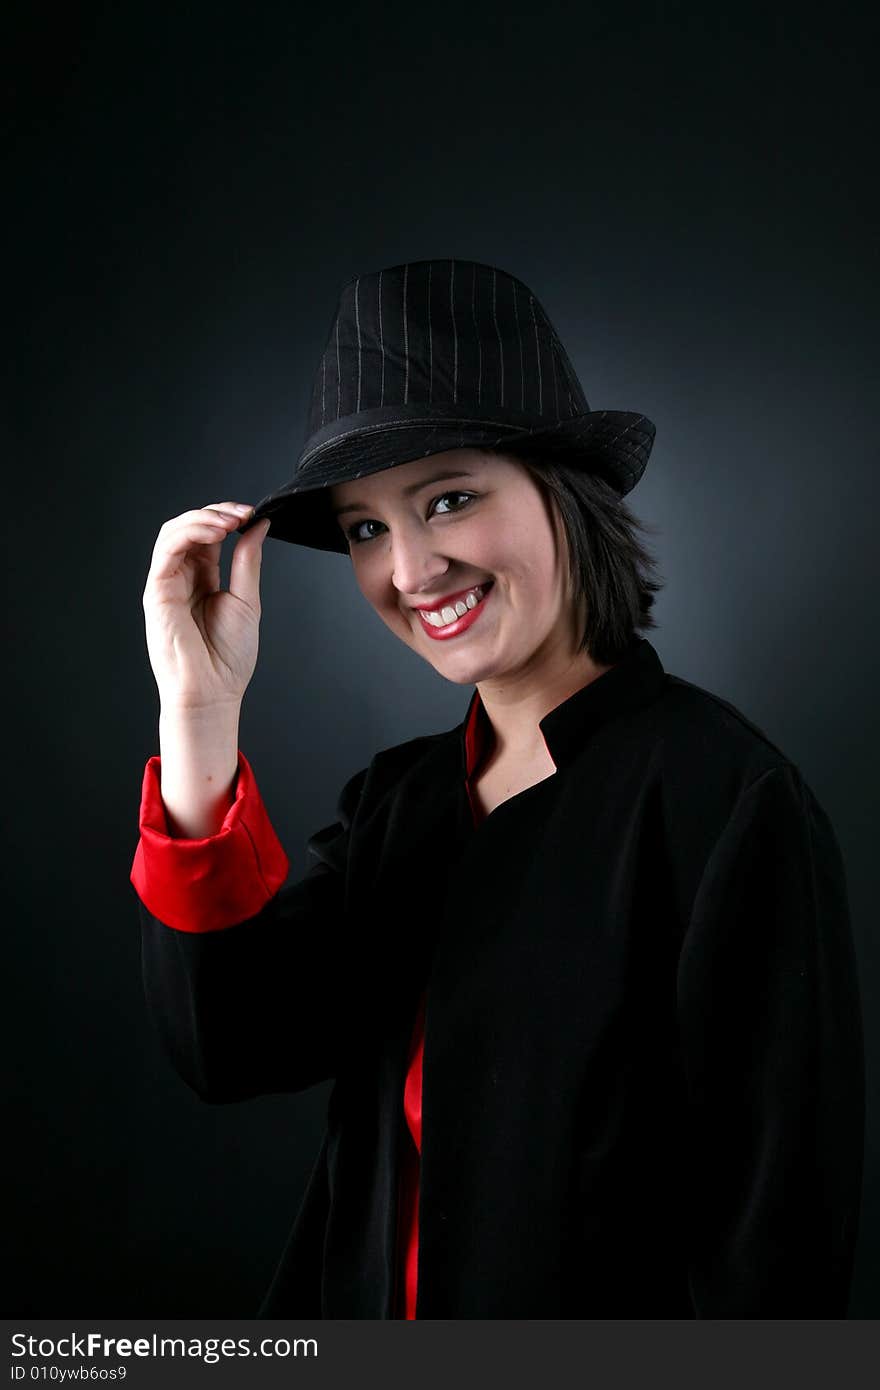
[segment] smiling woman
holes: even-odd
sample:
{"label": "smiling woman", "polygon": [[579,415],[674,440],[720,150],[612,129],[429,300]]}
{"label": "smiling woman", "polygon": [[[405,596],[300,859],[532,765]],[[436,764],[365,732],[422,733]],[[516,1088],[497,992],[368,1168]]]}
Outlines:
{"label": "smiling woman", "polygon": [[[314,381],[307,437],[294,478],[253,507],[225,502],[181,514],[160,528],[144,596],[148,649],[161,696],[160,753],[146,765],[132,882],[138,895],[147,1001],[174,1066],[203,1100],[233,1101],[333,1080],[324,1143],[260,1316],[343,1318],[709,1318],[846,1316],[860,1198],[865,1093],[861,1011],[842,860],[833,827],[797,768],[739,709],[667,671],[643,631],[654,626],[655,563],[638,536],[645,528],[622,501],[646,468],[655,428],[642,414],[592,409],[543,306],[518,278],[480,263],[435,259],[361,275],[344,287]],[[460,724],[380,751],[341,788],[337,821],[311,836],[309,872],[293,875],[238,739],[239,708],[256,663],[261,545],[266,537],[348,555],[359,592],[393,633],[446,680],[472,689]],[[218,583],[221,540],[238,527],[227,593]],[[382,914],[365,922],[363,903],[382,903]]]}

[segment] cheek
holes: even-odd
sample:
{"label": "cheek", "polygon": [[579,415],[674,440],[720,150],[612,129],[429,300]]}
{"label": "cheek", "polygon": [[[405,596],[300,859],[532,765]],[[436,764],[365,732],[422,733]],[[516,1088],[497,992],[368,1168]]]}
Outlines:
{"label": "cheek", "polygon": [[356,583],[364,600],[397,636],[408,630],[406,620],[400,611],[398,594],[389,580],[386,566],[358,560],[353,562]]}
{"label": "cheek", "polygon": [[383,605],[383,597],[387,603],[387,591],[381,577],[381,570],[375,563],[371,564],[368,556],[362,557],[353,551],[352,558],[352,564],[355,580],[363,597],[373,608],[380,609]]}
{"label": "cheek", "polygon": [[531,568],[535,539],[531,533],[529,516],[524,516],[521,509],[512,508],[508,510],[495,510],[490,516],[474,518],[465,531],[464,525],[460,529],[461,543],[456,545],[456,555],[462,561],[477,569],[497,574],[513,582],[514,575]]}
{"label": "cheek", "polygon": [[554,602],[559,592],[560,572],[553,532],[543,516],[533,516],[526,526],[520,520],[512,522],[506,536],[504,565],[511,584],[517,586],[534,603],[543,605]]}

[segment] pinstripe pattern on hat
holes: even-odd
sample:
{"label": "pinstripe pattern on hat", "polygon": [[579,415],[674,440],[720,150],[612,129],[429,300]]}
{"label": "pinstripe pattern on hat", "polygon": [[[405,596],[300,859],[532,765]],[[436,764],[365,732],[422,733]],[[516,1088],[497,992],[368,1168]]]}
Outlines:
{"label": "pinstripe pattern on hat", "polygon": [[244,530],[264,516],[271,517],[270,537],[348,554],[345,538],[330,515],[325,490],[328,486],[448,449],[481,446],[547,457],[599,472],[623,494],[636,484],[646,465],[656,430],[645,416],[623,411],[591,411],[572,363],[540,301],[522,281],[502,269],[478,262],[447,259],[410,262],[357,276],[343,286],[312,387],[303,447],[292,479],[260,502]]}

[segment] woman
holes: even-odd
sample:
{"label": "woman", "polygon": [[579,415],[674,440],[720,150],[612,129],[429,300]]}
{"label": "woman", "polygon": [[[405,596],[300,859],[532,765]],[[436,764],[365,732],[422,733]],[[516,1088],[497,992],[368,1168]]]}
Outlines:
{"label": "woman", "polygon": [[[149,653],[161,694],[160,755],[147,763],[132,883],[139,894],[147,1000],[178,1070],[202,1098],[227,1102],[334,1078],[323,1147],[261,1316],[342,1318],[845,1317],[860,1201],[864,1106],[861,1011],[843,868],[832,826],[793,763],[732,705],[666,672],[643,630],[658,586],[623,497],[642,476],[655,431],[643,415],[592,410],[545,311],[521,281],[492,267],[448,259],[392,267],[346,284],[315,379],[307,438],[294,479],[257,505],[222,503],[184,513],[161,527],[144,596]],[[341,790],[337,822],[311,837],[312,868],[295,882],[237,738],[240,703],[256,662],[261,544],[266,535],[349,555],[360,592],[391,630],[450,682],[475,687],[462,724],[382,751]],[[221,540],[238,528],[228,594],[218,589]]]}

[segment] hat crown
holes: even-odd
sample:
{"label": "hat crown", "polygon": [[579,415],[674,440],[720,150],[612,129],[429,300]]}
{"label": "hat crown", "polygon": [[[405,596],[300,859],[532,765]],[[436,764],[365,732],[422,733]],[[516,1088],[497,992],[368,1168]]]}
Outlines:
{"label": "hat crown", "polygon": [[344,285],[314,380],[306,432],[307,441],[337,420],[372,411],[426,405],[431,412],[496,417],[499,421],[521,417],[550,424],[589,412],[587,400],[570,360],[539,300],[522,281],[499,268],[472,261],[440,259],[405,263],[355,277]]}

